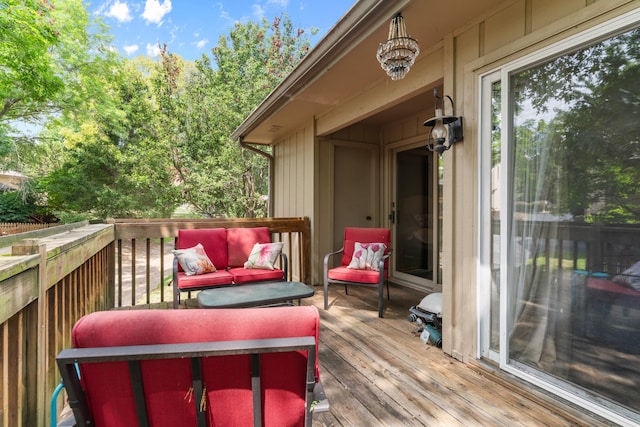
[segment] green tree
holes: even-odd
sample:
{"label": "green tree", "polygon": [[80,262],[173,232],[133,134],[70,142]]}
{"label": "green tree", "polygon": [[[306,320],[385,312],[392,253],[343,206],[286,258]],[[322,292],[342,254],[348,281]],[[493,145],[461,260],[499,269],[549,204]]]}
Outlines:
{"label": "green tree", "polygon": [[9,135],[13,130],[12,125],[16,120],[33,121],[52,98],[64,88],[64,82],[50,56],[50,51],[61,43],[60,25],[53,3],[46,0],[0,0],[0,65],[0,137],[0,153],[5,152],[10,141]]}
{"label": "green tree", "polygon": [[542,176],[514,177],[514,194],[524,194],[523,189],[537,188],[531,184],[535,179],[544,178],[544,184],[538,187],[539,194],[526,194],[525,201],[550,201],[555,214],[570,214],[575,218],[584,218],[589,221],[612,223],[638,223],[640,219],[640,146],[637,135],[640,112],[640,30],[635,29],[515,74],[511,79],[517,116],[528,108],[536,113],[522,115],[535,118],[515,125],[514,132],[517,150],[514,154],[516,164],[527,162],[528,170],[537,171],[534,162],[539,161],[538,150],[544,150]]}
{"label": "green tree", "polygon": [[594,221],[612,223],[637,223],[640,219],[640,142],[637,137],[637,127],[640,122],[640,63],[623,65],[615,77],[611,76],[601,85],[593,88],[590,94],[584,96],[584,100],[562,117],[563,126],[559,126],[557,139],[560,143],[556,149],[562,153],[567,166],[562,179],[571,180],[567,210],[582,216],[590,205],[597,203],[603,205],[593,216]]}
{"label": "green tree", "polygon": [[32,197],[28,196],[25,200],[25,194],[18,191],[11,192],[0,192],[0,222],[28,222],[25,220],[38,213],[39,209]]}
{"label": "green tree", "polygon": [[[124,62],[120,79],[108,83],[111,96],[108,103],[92,108],[91,101],[86,105],[80,125],[73,115],[57,121],[52,131],[63,141],[63,161],[42,180],[42,190],[48,194],[50,204],[54,209],[75,212],[92,212],[98,217],[119,216],[169,216],[179,202],[179,192],[173,185],[173,171],[165,147],[158,138],[156,115],[157,110],[147,75],[154,65],[142,60]],[[57,143],[42,144],[54,151]]]}
{"label": "green tree", "polygon": [[154,80],[155,92],[165,125],[164,138],[167,142],[184,198],[201,214],[212,216],[251,217],[267,215],[268,165],[264,157],[242,149],[237,142],[229,139],[232,132],[293,68],[308,51],[309,41],[302,31],[295,30],[286,16],[274,20],[271,25],[267,21],[239,24],[226,36],[221,37],[217,47],[213,49],[211,57],[205,55],[197,61],[195,70],[183,72],[181,63],[173,55],[163,52],[161,72]]}
{"label": "green tree", "polygon": [[84,213],[89,216],[168,216],[178,203],[178,194],[173,185],[173,173],[165,147],[157,144],[155,118],[156,107],[148,77],[149,71],[153,69],[153,61],[124,61],[111,49],[108,29],[98,21],[93,20],[80,0],[69,0],[59,3],[51,13],[55,16],[56,27],[60,33],[56,46],[49,51],[47,57],[51,66],[65,86],[34,108],[34,112],[46,120],[43,131],[34,139],[14,135],[12,156],[5,158],[5,165],[20,170],[34,178],[36,190],[46,195],[46,200],[55,212]]}

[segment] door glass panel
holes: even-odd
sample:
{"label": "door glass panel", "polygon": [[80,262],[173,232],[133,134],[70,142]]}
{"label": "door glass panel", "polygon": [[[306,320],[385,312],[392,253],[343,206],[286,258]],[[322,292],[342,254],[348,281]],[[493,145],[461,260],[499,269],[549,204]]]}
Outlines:
{"label": "door glass panel", "polygon": [[396,271],[429,280],[433,280],[433,156],[425,147],[398,152],[396,158],[396,171],[397,176],[396,187],[396,247],[394,247]]}
{"label": "door glass panel", "polygon": [[490,329],[490,349],[499,352],[500,303],[500,218],[501,158],[501,91],[502,85],[500,81],[492,82],[491,89],[491,187],[490,203],[491,229],[490,251],[489,255],[491,271]]}
{"label": "door glass panel", "polygon": [[638,393],[640,386],[640,228],[640,43],[640,30],[635,29],[513,74],[509,78],[510,154],[508,183],[510,187],[508,268],[502,270],[508,277],[508,311],[506,315],[509,363],[546,379],[568,383],[585,393],[635,420],[640,421]]}

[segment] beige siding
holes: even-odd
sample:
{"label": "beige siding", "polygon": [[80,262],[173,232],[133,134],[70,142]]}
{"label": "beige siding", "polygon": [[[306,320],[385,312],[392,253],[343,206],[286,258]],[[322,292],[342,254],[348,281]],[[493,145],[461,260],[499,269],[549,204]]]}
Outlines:
{"label": "beige siding", "polygon": [[483,52],[490,52],[518,39],[522,37],[525,33],[525,9],[525,0],[521,0],[499,11],[481,23],[483,27],[483,38],[477,41],[483,48]]}
{"label": "beige siding", "polygon": [[434,116],[434,111],[433,106],[428,106],[431,107],[416,114],[398,121],[394,122],[383,127],[381,138],[385,145],[393,144],[415,138],[416,137],[423,137],[426,143],[428,129],[423,124],[426,119]]}
{"label": "beige siding", "polygon": [[[314,207],[314,175],[315,171],[313,163],[314,149],[314,137],[313,122],[310,121],[309,126],[301,128],[279,141],[274,147],[275,164],[273,190],[273,213],[275,217],[309,217],[313,227],[314,219],[313,211]],[[289,253],[297,253],[299,242],[294,241]],[[294,279],[300,279],[298,271],[293,271]]]}
{"label": "beige siding", "polygon": [[535,0],[531,2],[531,10],[530,14],[531,30],[534,31],[552,23],[559,18],[573,14],[583,8],[588,4],[588,0],[564,0],[560,1],[554,0]]}

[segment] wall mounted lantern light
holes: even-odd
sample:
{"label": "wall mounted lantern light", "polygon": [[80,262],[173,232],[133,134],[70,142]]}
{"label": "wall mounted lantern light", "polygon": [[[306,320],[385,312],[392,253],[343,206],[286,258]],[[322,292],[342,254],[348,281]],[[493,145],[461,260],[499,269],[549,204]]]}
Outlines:
{"label": "wall mounted lantern light", "polygon": [[[427,149],[432,152],[442,153],[450,148],[456,142],[463,140],[462,117],[455,116],[455,108],[454,103],[450,96],[439,97],[436,89],[434,89],[435,105],[435,117],[424,122],[424,126],[431,128],[428,134]],[[446,115],[444,101],[446,97],[451,104],[452,115]]]}
{"label": "wall mounted lantern light", "polygon": [[409,71],[420,51],[418,42],[407,34],[406,26],[400,11],[391,19],[388,38],[384,43],[380,43],[376,56],[382,67],[389,76],[394,80],[402,80]]}

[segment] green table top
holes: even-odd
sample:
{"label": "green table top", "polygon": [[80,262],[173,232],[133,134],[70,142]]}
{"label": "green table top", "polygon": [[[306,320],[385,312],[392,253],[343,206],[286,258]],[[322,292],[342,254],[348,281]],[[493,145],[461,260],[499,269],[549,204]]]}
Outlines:
{"label": "green table top", "polygon": [[300,282],[277,281],[275,282],[262,282],[215,288],[204,290],[198,293],[197,299],[200,307],[205,308],[235,308],[265,305],[284,302],[309,297],[314,294],[314,289]]}

